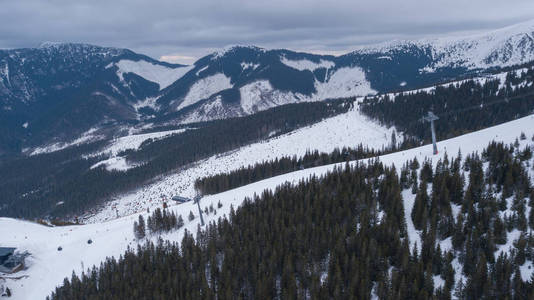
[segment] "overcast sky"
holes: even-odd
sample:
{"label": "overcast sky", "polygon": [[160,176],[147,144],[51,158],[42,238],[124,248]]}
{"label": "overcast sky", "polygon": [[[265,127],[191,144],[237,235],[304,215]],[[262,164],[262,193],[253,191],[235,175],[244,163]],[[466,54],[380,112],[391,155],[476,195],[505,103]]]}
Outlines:
{"label": "overcast sky", "polygon": [[442,35],[454,32],[488,30],[534,19],[534,0],[355,0],[349,1],[327,0],[210,0],[193,0],[187,1],[165,0],[0,0],[0,48],[37,47],[42,41],[79,42],[128,48],[155,58],[174,62],[189,63],[217,49],[234,44],[255,45],[268,48],[282,48],[319,53],[339,54],[350,51],[355,46],[395,39],[412,39]]}

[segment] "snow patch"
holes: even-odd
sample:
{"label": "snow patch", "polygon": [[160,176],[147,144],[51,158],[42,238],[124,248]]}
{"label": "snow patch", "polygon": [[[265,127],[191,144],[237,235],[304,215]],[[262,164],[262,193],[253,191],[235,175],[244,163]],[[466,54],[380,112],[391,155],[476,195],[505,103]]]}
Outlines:
{"label": "snow patch", "polygon": [[524,282],[528,282],[531,280],[534,268],[532,261],[527,261],[522,265],[520,267],[521,277]]}
{"label": "snow patch", "polygon": [[240,88],[241,99],[240,102],[242,108],[245,113],[250,114],[280,105],[311,100],[306,96],[298,93],[278,91],[273,88],[269,81],[265,80],[258,81],[255,81]]}
{"label": "snow patch", "polygon": [[142,143],[150,139],[155,140],[161,139],[169,136],[182,133],[188,129],[176,129],[178,130],[173,130],[157,132],[143,134],[129,135],[121,137],[115,139],[111,145],[99,153],[108,153],[114,156],[123,151],[128,150],[138,150]]}
{"label": "snow patch", "polygon": [[292,103],[306,102],[337,98],[356,96],[364,96],[377,93],[371,88],[370,83],[365,79],[365,74],[361,68],[355,67],[353,68],[343,68],[336,70],[332,73],[326,82],[315,81],[315,86],[316,92],[311,95],[306,95],[298,93],[281,91],[273,88],[269,81],[265,80],[261,80],[250,83],[240,88],[241,100],[241,106],[244,112],[249,114],[268,109],[280,105]]}
{"label": "snow patch", "polygon": [[314,95],[315,100],[320,100],[356,96],[364,96],[376,94],[376,91],[371,88],[370,82],[366,78],[365,73],[360,67],[345,67],[336,70],[335,72],[329,75],[327,82],[316,82],[315,85],[317,91]]}
{"label": "snow patch", "polygon": [[[188,66],[173,68],[161,65],[154,64],[143,60],[138,61],[126,60],[121,60],[114,64],[118,67],[117,74],[121,81],[124,81],[123,74],[126,73],[134,73],[148,80],[159,84],[161,90],[167,87],[183,76],[195,66]],[[106,66],[110,68],[110,65]]]}
{"label": "snow patch", "polygon": [[222,96],[217,96],[214,100],[203,104],[199,109],[193,111],[185,118],[179,123],[186,124],[191,123],[208,121],[212,120],[225,118],[225,114],[226,110],[222,102]]}
{"label": "snow patch", "polygon": [[70,142],[65,143],[61,142],[52,144],[46,146],[40,147],[35,148],[29,155],[35,155],[44,153],[48,153],[61,150],[73,146],[78,145],[99,139],[102,139],[103,137],[99,135],[94,135],[98,128],[92,128],[76,139]]}
{"label": "snow patch", "polygon": [[101,166],[105,166],[106,170],[111,171],[125,171],[131,168],[136,167],[128,164],[125,158],[121,157],[112,157],[108,159],[97,163],[90,167],[90,169],[93,169]]}
{"label": "snow patch", "polygon": [[411,190],[407,189],[402,192],[403,204],[404,208],[405,220],[407,225],[407,229],[408,237],[410,245],[410,251],[416,246],[419,254],[422,244],[420,234],[421,231],[415,229],[411,216],[411,215],[415,201],[415,196],[417,195],[412,194]]}
{"label": "snow patch", "polygon": [[189,91],[180,104],[176,110],[180,110],[186,107],[196,103],[201,100],[205,99],[214,94],[226,89],[232,88],[231,79],[223,74],[222,73],[218,73],[201,79],[196,82],[190,87]]}
{"label": "snow patch", "polygon": [[317,69],[324,68],[328,69],[334,67],[335,63],[331,61],[327,60],[320,59],[319,63],[306,59],[296,60],[289,60],[284,56],[280,58],[280,61],[287,66],[301,71],[308,70],[313,72],[313,71]]}
{"label": "snow patch", "polygon": [[207,69],[208,69],[209,65],[207,65],[205,66],[199,70],[195,73],[198,78],[199,74]]}
{"label": "snow patch", "polygon": [[251,62],[241,62],[241,64],[240,64],[243,71],[249,69],[255,70],[256,69],[260,66],[260,64],[256,64]]}

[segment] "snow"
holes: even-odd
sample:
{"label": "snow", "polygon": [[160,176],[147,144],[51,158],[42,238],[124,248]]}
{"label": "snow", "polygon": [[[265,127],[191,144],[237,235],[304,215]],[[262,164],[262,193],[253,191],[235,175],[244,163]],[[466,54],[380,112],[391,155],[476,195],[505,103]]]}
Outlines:
{"label": "snow", "polygon": [[101,161],[97,163],[90,167],[90,169],[93,169],[98,167],[103,166],[109,171],[125,171],[136,166],[128,164],[125,158],[123,157],[111,157],[111,158]]}
{"label": "snow", "polygon": [[195,66],[188,66],[173,68],[162,65],[154,64],[143,60],[135,61],[122,59],[114,65],[118,66],[117,75],[123,82],[123,73],[134,73],[152,82],[159,84],[161,90],[167,87],[183,76]]}
{"label": "snow", "polygon": [[370,94],[376,94],[376,91],[371,88],[370,84],[366,79],[365,74],[361,68],[357,67],[351,68],[340,68],[328,74],[327,82],[314,81],[316,92],[310,95],[306,95],[287,91],[282,91],[274,89],[268,80],[260,80],[247,84],[240,88],[241,100],[241,106],[244,112],[249,114],[268,109],[280,105],[292,103],[319,101],[330,99],[357,96],[366,96]]}
{"label": "snow", "polygon": [[247,84],[240,88],[240,92],[241,98],[240,103],[242,108],[245,113],[250,114],[280,105],[304,101],[309,101],[308,97],[298,93],[275,90],[268,80],[260,80]]}
{"label": "snow", "polygon": [[218,119],[222,119],[226,117],[226,108],[222,102],[222,98],[219,94],[214,100],[203,104],[199,109],[196,109],[190,112],[180,123],[185,124],[191,123],[208,121]]}
{"label": "snow", "polygon": [[326,82],[316,82],[315,85],[317,91],[314,97],[316,100],[320,100],[356,96],[365,96],[371,94],[376,94],[376,91],[371,88],[370,82],[366,78],[365,73],[360,67],[345,67],[336,70],[331,74],[327,74],[329,76]]}
{"label": "snow", "polygon": [[204,71],[210,66],[208,65],[205,66],[199,70],[195,73],[197,77],[200,76],[199,74]]}
{"label": "snow", "polygon": [[226,56],[228,54],[235,52],[236,50],[243,49],[249,49],[254,51],[265,52],[266,52],[266,49],[255,46],[247,45],[235,45],[233,46],[227,46],[220,50],[213,53],[212,56],[211,60],[216,60]]}
{"label": "snow", "polygon": [[188,129],[176,129],[178,130],[173,130],[149,133],[143,134],[129,135],[117,138],[108,146],[104,149],[91,155],[92,156],[103,154],[108,154],[110,157],[91,166],[91,169],[103,166],[109,171],[113,170],[124,171],[136,166],[128,164],[125,158],[116,156],[120,153],[126,150],[138,150],[142,143],[150,139],[155,140],[181,133]]}
{"label": "snow", "polygon": [[241,64],[240,64],[243,71],[248,70],[246,69],[250,69],[254,70],[256,69],[261,65],[259,64],[258,64],[250,62],[241,62]]}
{"label": "snow", "polygon": [[500,255],[500,254],[504,252],[505,253],[510,252],[510,250],[514,247],[513,243],[518,240],[522,232],[517,229],[513,229],[511,232],[507,232],[507,240],[506,244],[497,246],[498,250],[495,253],[495,258],[497,259]]}
{"label": "snow", "polygon": [[[326,119],[313,125],[257,143],[242,147],[234,151],[213,156],[175,173],[162,178],[153,184],[143,187],[132,193],[118,197],[111,202],[97,214],[88,218],[86,222],[97,222],[115,217],[117,209],[120,215],[125,215],[151,207],[161,205],[162,199],[168,199],[176,194],[182,194],[188,197],[194,196],[194,181],[198,178],[234,170],[267,160],[295,155],[302,156],[309,150],[317,150],[321,152],[332,152],[336,147],[341,148],[345,146],[354,147],[361,143],[373,148],[380,148],[388,145],[394,128],[387,129],[366,118],[355,108],[346,113]],[[399,135],[398,140],[402,139]]]}
{"label": "snow", "polygon": [[410,251],[416,246],[419,254],[421,249],[422,244],[420,235],[421,231],[415,229],[411,215],[413,208],[416,194],[412,194],[411,189],[407,189],[402,192],[403,203],[405,216],[405,220],[407,225],[407,229],[408,237],[410,245]]}
{"label": "snow", "polygon": [[[70,276],[73,270],[77,273],[95,264],[97,265],[107,257],[112,256],[118,257],[129,247],[135,248],[137,243],[133,236],[133,223],[137,218],[137,213],[106,222],[76,226],[54,227],[47,227],[29,222],[6,218],[0,218],[0,233],[3,245],[17,247],[19,251],[28,251],[33,255],[27,259],[29,268],[17,274],[29,276],[16,281],[8,281],[7,285],[13,290],[13,299],[41,299],[50,293],[53,288],[61,283],[64,277]],[[395,164],[400,166],[415,156],[421,162],[426,157],[431,157],[434,164],[447,152],[456,154],[461,146],[463,153],[479,152],[492,140],[512,143],[522,131],[529,137],[534,134],[534,114],[520,119],[472,133],[439,142],[440,154],[432,155],[432,144],[404,151],[381,156],[380,160],[387,165]],[[224,206],[217,210],[217,214],[205,215],[206,222],[210,222],[228,214],[231,206],[238,207],[244,198],[259,194],[266,189],[272,189],[281,184],[288,182],[294,184],[313,175],[320,176],[332,171],[335,167],[341,167],[345,163],[340,163],[302,170],[270,178],[215,195],[203,197],[201,201],[201,208],[216,204],[220,201]],[[183,237],[185,228],[194,234],[199,223],[198,212],[193,202],[170,206],[170,210],[184,216],[191,211],[198,217],[191,221],[187,221],[184,227],[177,231],[162,235],[163,239],[178,241]],[[461,279],[458,262],[456,258],[453,262],[456,272],[457,280]],[[92,239],[94,244],[87,244],[87,239]],[[442,284],[438,279],[434,278],[437,285]],[[58,246],[64,249],[60,252],[56,250]],[[318,138],[315,142],[319,145],[321,140]],[[153,236],[149,239],[155,240],[158,236]],[[511,235],[517,235],[513,230]],[[357,162],[351,162],[352,166]],[[307,132],[309,137],[311,132]]]}
{"label": "snow", "polygon": [[317,69],[324,68],[328,69],[334,67],[335,63],[331,61],[327,60],[320,59],[319,63],[306,59],[296,60],[290,60],[285,57],[285,56],[280,58],[280,61],[284,64],[290,67],[301,71],[308,70],[313,72],[313,71]]}
{"label": "snow", "polygon": [[95,127],[90,129],[74,140],[70,142],[62,143],[64,142],[55,143],[45,146],[34,148],[33,151],[28,155],[35,155],[44,153],[48,153],[61,150],[73,146],[78,145],[92,141],[103,138],[101,136],[94,133],[99,129]]}
{"label": "snow", "polygon": [[422,72],[429,73],[434,72],[437,68],[448,67],[465,67],[469,69],[484,69],[492,67],[503,67],[521,64],[534,60],[534,40],[532,36],[534,32],[534,20],[491,31],[468,35],[458,36],[447,36],[438,38],[424,39],[413,41],[395,41],[382,43],[370,46],[363,46],[352,53],[358,54],[372,54],[381,53],[388,54],[400,49],[407,49],[411,46],[416,46],[424,49],[428,49],[432,52],[432,56],[435,62],[421,69]]}
{"label": "snow", "polygon": [[434,289],[438,289],[444,287],[445,285],[445,280],[442,279],[440,275],[434,275],[433,278],[434,285]]}
{"label": "snow", "polygon": [[221,73],[219,73],[203,78],[195,82],[190,88],[187,94],[176,110],[180,110],[186,107],[196,103],[201,100],[205,99],[214,94],[226,89],[232,88],[232,86],[230,78]]}
{"label": "snow", "polygon": [[139,101],[133,105],[134,108],[137,112],[140,108],[147,107],[154,109],[152,110],[158,111],[159,109],[159,107],[157,103],[157,98],[155,97],[148,97],[143,100]]}
{"label": "snow", "polygon": [[440,247],[442,252],[446,252],[452,250],[452,237],[449,237],[441,241],[440,242]]}
{"label": "snow", "polygon": [[[8,85],[11,85],[9,72],[9,66],[7,62],[6,61],[3,72],[0,72],[0,74],[4,75],[6,78],[6,82],[7,80]],[[0,71],[2,71],[1,69]],[[2,79],[1,77],[0,79]]]}
{"label": "snow", "polygon": [[531,280],[533,271],[534,270],[532,261],[527,261],[522,265],[520,267],[521,277],[523,281],[527,282]]}
{"label": "snow", "polygon": [[109,153],[114,156],[123,151],[131,149],[136,150],[140,147],[142,143],[150,139],[156,140],[173,135],[177,134],[182,133],[188,129],[176,129],[178,130],[173,130],[157,132],[143,134],[129,135],[117,138],[113,141],[111,145],[104,149],[101,153]]}

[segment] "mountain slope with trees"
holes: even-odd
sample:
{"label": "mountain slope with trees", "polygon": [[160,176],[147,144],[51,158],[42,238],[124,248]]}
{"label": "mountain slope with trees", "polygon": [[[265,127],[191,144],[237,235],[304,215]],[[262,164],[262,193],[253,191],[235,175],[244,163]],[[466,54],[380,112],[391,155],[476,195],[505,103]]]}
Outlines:
{"label": "mountain slope with trees", "polygon": [[[294,186],[286,185],[248,200],[228,217],[199,230],[195,238],[187,232],[180,245],[171,243],[149,244],[128,252],[117,260],[111,258],[99,267],[67,280],[51,294],[51,299],[111,298],[111,296],[166,299],[171,298],[185,299],[286,298],[296,299],[319,298],[441,299],[522,298],[534,296],[534,288],[532,278],[524,278],[521,270],[534,261],[531,249],[534,238],[529,233],[534,227],[533,215],[534,195],[530,174],[533,162],[531,143],[524,149],[519,141],[513,145],[491,142],[481,154],[471,153],[450,159],[446,156],[433,165],[430,161],[409,160],[400,170],[385,166],[378,161],[337,169],[321,178],[313,177]],[[403,202],[414,198],[413,207],[405,211]]]}

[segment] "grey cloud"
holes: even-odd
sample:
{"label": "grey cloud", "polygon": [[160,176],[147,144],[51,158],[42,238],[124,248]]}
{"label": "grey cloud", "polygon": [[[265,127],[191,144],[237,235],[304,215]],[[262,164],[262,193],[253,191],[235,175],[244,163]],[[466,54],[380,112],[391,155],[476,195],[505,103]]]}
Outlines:
{"label": "grey cloud", "polygon": [[338,0],[334,1],[302,0],[279,0],[267,1],[245,0],[179,1],[163,0],[143,1],[139,0],[89,1],[55,0],[23,0],[18,1],[3,1],[0,13],[0,48],[33,47],[44,41],[62,41],[83,42],[127,48],[158,58],[164,55],[179,57],[191,56],[199,57],[219,48],[233,44],[253,44],[269,48],[288,48],[300,50],[327,51],[349,51],[357,45],[380,42],[391,39],[407,39],[439,35],[457,31],[492,29],[534,18],[534,0],[510,0],[506,1],[488,0],[402,0]]}

